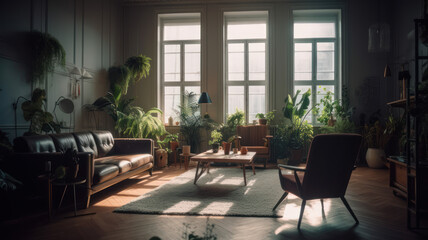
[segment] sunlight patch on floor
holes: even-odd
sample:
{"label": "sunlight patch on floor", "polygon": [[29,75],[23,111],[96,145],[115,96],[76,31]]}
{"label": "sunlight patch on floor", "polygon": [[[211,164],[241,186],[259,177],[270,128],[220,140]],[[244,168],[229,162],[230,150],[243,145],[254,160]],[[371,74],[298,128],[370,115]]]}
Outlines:
{"label": "sunlight patch on floor", "polygon": [[201,211],[199,212],[202,214],[213,212],[214,209],[219,215],[221,215],[226,214],[229,210],[234,204],[235,203],[229,202],[214,202],[212,203],[211,203],[205,208]]}
{"label": "sunlight patch on floor", "polygon": [[200,205],[202,203],[199,201],[180,201],[180,202],[163,211],[163,213],[169,213],[181,211],[189,211],[196,207]]}
{"label": "sunlight patch on floor", "polygon": [[[321,203],[319,199],[315,200],[310,200],[306,202],[306,206],[304,211],[303,216],[302,222],[304,222],[312,226],[316,226],[321,224],[324,220],[322,212],[322,207]],[[301,200],[297,200],[288,199],[282,204],[285,204],[285,208],[282,220],[298,220],[299,218],[301,206]],[[324,199],[324,210],[326,219],[331,209],[331,199]],[[290,194],[289,197],[293,196],[296,198],[295,196]],[[289,201],[291,200],[294,202]]]}
{"label": "sunlight patch on floor", "polygon": [[219,182],[220,180],[224,178],[224,175],[220,175],[216,177],[210,181],[206,183],[207,185],[211,184],[215,184]]}
{"label": "sunlight patch on floor", "polygon": [[242,178],[228,178],[230,179],[225,179],[219,184],[226,185],[243,185],[244,181]]}

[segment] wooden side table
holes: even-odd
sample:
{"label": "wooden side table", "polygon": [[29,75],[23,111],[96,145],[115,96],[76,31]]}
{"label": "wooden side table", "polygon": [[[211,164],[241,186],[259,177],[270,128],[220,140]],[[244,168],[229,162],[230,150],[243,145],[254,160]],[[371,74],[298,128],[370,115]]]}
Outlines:
{"label": "wooden side table", "polygon": [[196,155],[197,154],[192,153],[188,154],[185,154],[181,153],[180,156],[180,170],[181,168],[182,162],[184,159],[184,166],[186,170],[188,170],[189,162],[190,162],[190,158]]}

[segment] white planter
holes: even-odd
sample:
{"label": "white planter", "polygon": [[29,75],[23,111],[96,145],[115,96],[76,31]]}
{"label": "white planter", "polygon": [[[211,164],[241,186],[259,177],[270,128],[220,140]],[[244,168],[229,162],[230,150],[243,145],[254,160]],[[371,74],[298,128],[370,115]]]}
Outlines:
{"label": "white planter", "polygon": [[366,159],[367,163],[370,168],[381,168],[385,167],[385,159],[386,159],[384,150],[383,149],[373,148],[368,148],[366,155]]}

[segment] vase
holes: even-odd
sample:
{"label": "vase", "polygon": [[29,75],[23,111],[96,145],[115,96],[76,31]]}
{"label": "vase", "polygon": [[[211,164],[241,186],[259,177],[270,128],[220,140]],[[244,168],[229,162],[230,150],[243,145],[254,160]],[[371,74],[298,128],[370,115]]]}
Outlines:
{"label": "vase", "polygon": [[177,141],[171,141],[170,144],[171,151],[174,151],[178,148],[179,144]]}
{"label": "vase", "polygon": [[219,143],[214,143],[210,146],[212,146],[212,149],[213,153],[217,153],[219,149]]}
{"label": "vase", "polygon": [[223,145],[224,153],[225,155],[229,155],[230,154],[231,144],[232,143],[227,142],[223,142],[222,145]]}
{"label": "vase", "polygon": [[190,145],[185,145],[182,147],[182,151],[183,155],[190,155]]}
{"label": "vase", "polygon": [[168,162],[168,154],[166,150],[162,149],[158,149],[157,151],[156,149],[156,164],[157,168],[162,168],[166,166]]}
{"label": "vase", "polygon": [[370,168],[381,168],[385,167],[385,153],[383,149],[375,148],[368,148],[366,154],[366,159],[367,163]]}
{"label": "vase", "polygon": [[241,147],[241,150],[240,151],[242,155],[244,155],[248,153],[248,151],[247,147]]}

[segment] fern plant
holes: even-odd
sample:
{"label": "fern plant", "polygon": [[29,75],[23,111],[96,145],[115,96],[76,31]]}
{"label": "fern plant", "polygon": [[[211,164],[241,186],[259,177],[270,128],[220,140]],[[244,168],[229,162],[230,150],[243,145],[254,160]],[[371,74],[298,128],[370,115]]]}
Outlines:
{"label": "fern plant", "polygon": [[146,78],[149,74],[149,73],[151,66],[150,64],[151,58],[141,54],[139,55],[128,58],[124,65],[129,69],[130,75],[130,80],[132,84],[139,82],[142,78]]}
{"label": "fern plant", "polygon": [[37,31],[33,31],[28,34],[28,44],[30,49],[29,60],[30,67],[32,75],[32,81],[42,81],[45,77],[48,72],[53,72],[56,65],[58,65],[64,68],[65,66],[65,61],[66,53],[64,49],[58,40],[49,34]]}
{"label": "fern plant", "polygon": [[161,115],[162,111],[157,108],[152,108],[146,112],[140,107],[132,106],[129,113],[125,113],[118,111],[116,116],[118,117],[115,128],[121,133],[126,136],[130,137],[139,138],[150,138],[155,140],[159,140],[159,137],[167,133],[163,124],[161,120],[157,117],[151,114],[157,114]]}

